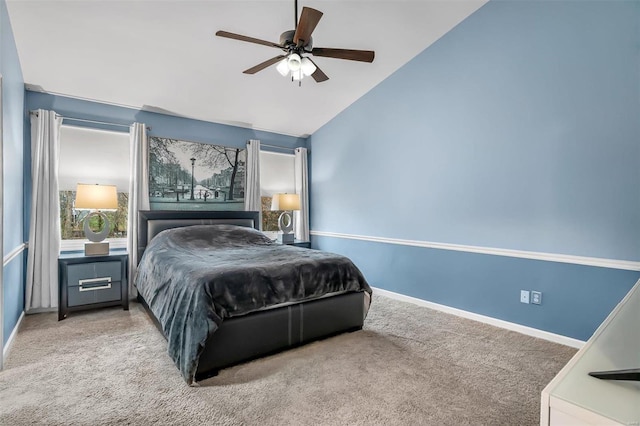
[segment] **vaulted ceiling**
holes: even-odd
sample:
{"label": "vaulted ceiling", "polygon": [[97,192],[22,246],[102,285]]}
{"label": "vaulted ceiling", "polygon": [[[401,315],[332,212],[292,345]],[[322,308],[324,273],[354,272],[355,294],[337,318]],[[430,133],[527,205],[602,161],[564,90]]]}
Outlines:
{"label": "vaulted ceiling", "polygon": [[373,64],[313,56],[313,60],[331,78],[322,84],[305,77],[301,87],[277,73],[274,65],[254,75],[242,74],[244,70],[279,54],[279,49],[214,36],[216,30],[224,30],[278,43],[281,32],[294,28],[294,1],[142,0],[6,0],[25,82],[31,89],[111,103],[203,120],[299,136],[311,134],[483,5],[487,0],[361,1],[300,0],[298,7],[309,6],[325,13],[313,34],[314,46],[374,50],[376,54]]}

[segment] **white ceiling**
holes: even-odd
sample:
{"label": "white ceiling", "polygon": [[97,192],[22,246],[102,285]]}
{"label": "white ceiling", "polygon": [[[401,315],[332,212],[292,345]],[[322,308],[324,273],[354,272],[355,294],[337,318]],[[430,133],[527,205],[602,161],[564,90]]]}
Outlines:
{"label": "white ceiling", "polygon": [[278,49],[213,36],[220,29],[278,43],[280,33],[294,27],[294,1],[142,0],[6,0],[25,82],[48,92],[112,103],[204,120],[304,137],[314,132],[484,4],[487,0],[362,1],[299,0],[299,7],[308,6],[322,11],[324,15],[313,34],[314,46],[373,50],[377,53],[373,64],[327,58],[315,57],[314,61],[331,79],[319,84],[309,78],[303,80],[302,87],[279,75],[273,66],[253,75],[244,75],[242,71],[281,53]]}

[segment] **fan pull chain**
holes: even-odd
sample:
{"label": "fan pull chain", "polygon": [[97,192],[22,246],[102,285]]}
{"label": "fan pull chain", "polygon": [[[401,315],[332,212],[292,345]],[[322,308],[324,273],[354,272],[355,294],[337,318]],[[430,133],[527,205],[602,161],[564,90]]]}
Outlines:
{"label": "fan pull chain", "polygon": [[[291,78],[291,82],[294,82],[295,81],[292,73]],[[298,80],[299,84],[299,87],[301,87],[301,83],[302,79],[300,79]]]}

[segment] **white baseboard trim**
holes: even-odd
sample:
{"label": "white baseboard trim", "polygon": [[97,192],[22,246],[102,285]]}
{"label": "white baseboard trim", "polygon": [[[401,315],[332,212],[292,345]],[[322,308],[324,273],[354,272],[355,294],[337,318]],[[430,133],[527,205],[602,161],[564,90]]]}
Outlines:
{"label": "white baseboard trim", "polygon": [[20,326],[25,316],[25,312],[23,311],[18,320],[5,345],[4,344],[3,353],[3,361],[6,361],[7,357],[9,353],[14,340],[18,332]]}
{"label": "white baseboard trim", "polygon": [[33,308],[29,309],[26,313],[27,314],[52,313],[57,313],[58,311],[58,307],[41,307],[39,308]]}
{"label": "white baseboard trim", "polygon": [[436,249],[466,252],[529,259],[556,262],[591,266],[634,271],[640,271],[640,262],[623,260],[590,257],[553,253],[549,253],[507,249],[434,242],[418,240],[412,240],[338,233],[312,230],[309,235],[375,242]]}
{"label": "white baseboard trim", "polygon": [[375,287],[373,287],[374,295],[379,294],[393,299],[411,303],[421,306],[480,322],[506,329],[567,346],[579,349],[583,347],[585,342],[580,340],[552,333],[510,322],[478,314],[420,299]]}

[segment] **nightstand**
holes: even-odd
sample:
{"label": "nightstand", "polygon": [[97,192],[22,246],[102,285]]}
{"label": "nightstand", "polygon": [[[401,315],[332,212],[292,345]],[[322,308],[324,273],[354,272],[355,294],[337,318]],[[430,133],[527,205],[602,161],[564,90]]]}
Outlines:
{"label": "nightstand", "polygon": [[60,255],[58,260],[59,274],[59,320],[66,319],[68,312],[121,305],[124,310],[128,310],[128,283],[127,279],[128,261],[128,256],[126,252],[119,250],[111,250],[109,255],[99,256],[86,256],[82,253],[65,253]]}

